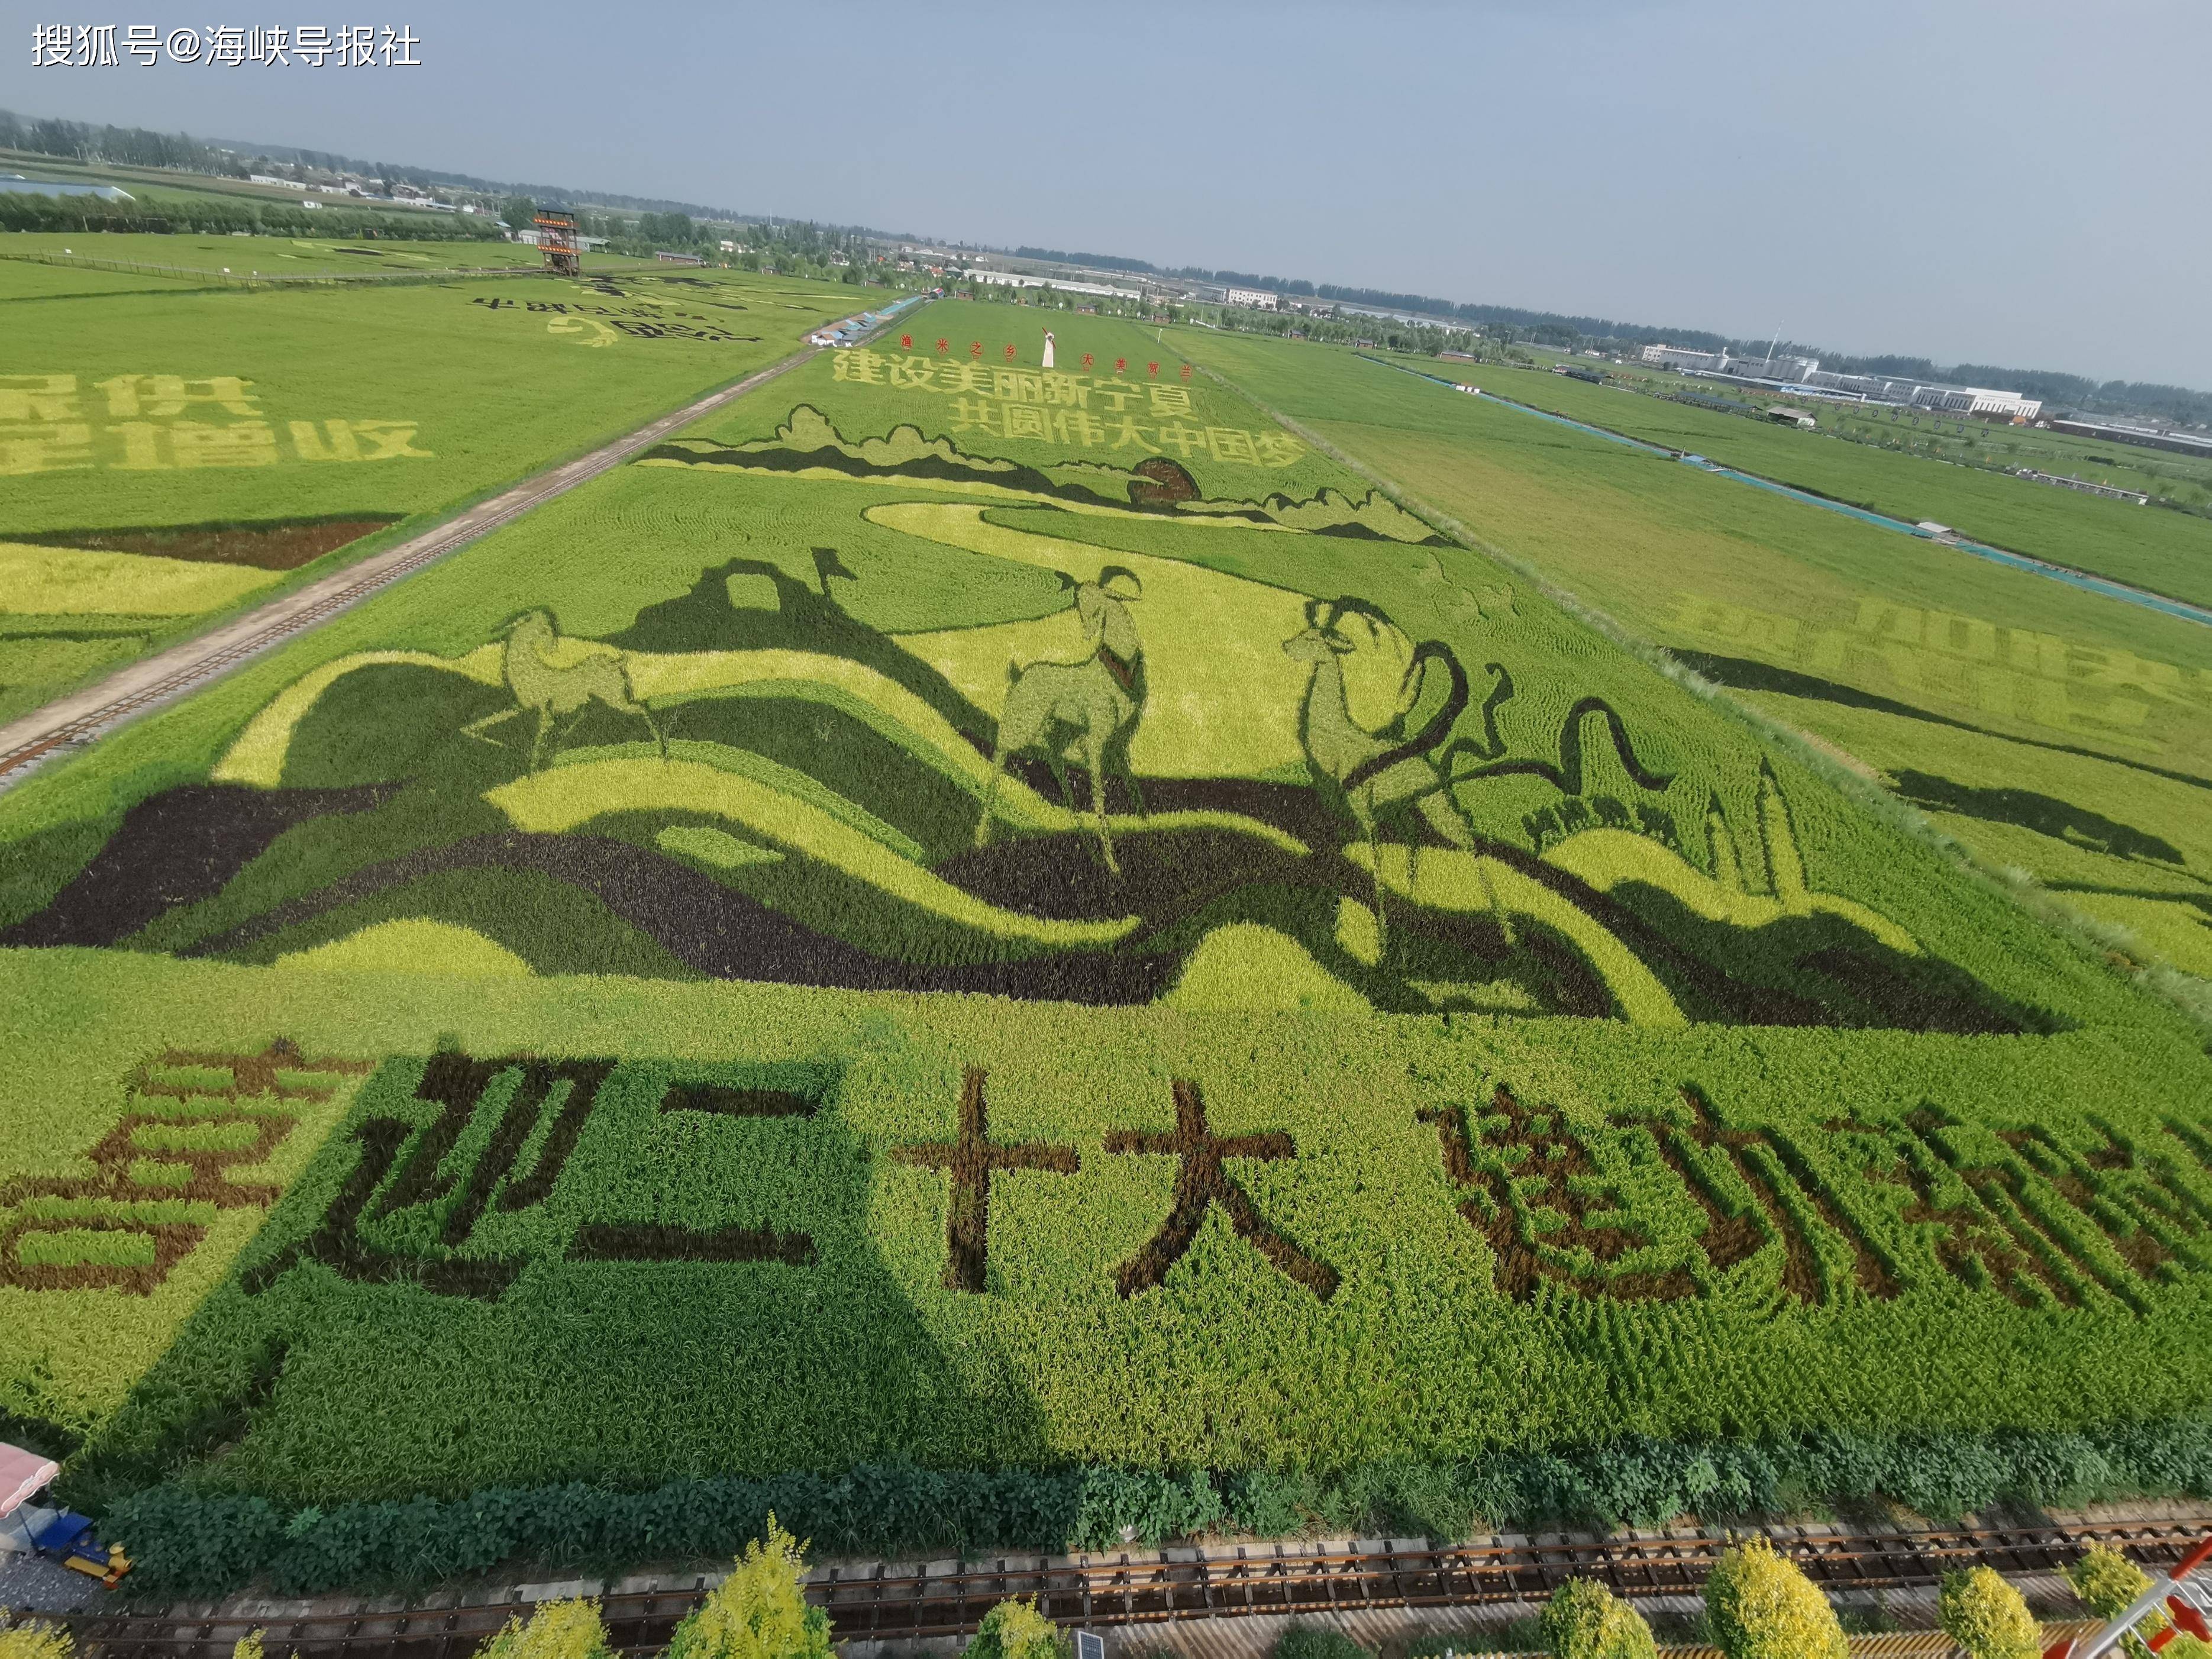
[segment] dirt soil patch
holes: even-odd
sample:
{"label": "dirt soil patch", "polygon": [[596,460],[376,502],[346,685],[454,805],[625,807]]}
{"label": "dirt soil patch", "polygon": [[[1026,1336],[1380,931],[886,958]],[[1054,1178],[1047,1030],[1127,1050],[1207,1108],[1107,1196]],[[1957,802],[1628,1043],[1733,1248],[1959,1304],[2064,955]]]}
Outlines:
{"label": "dirt soil patch", "polygon": [[398,514],[353,518],[255,524],[222,524],[74,532],[0,534],[0,538],[28,544],[146,555],[186,561],[219,562],[271,570],[293,570],[397,520]]}

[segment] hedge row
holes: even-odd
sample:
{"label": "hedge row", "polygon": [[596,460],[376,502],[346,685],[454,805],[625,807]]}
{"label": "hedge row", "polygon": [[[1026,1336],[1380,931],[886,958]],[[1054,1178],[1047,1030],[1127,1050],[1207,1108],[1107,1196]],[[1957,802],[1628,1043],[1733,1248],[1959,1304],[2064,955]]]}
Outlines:
{"label": "hedge row", "polygon": [[876,1465],[842,1474],[679,1481],[641,1492],[575,1485],[285,1510],[258,1497],[198,1492],[173,1483],[119,1499],[107,1518],[137,1563],[131,1587],[141,1595],[213,1597],[263,1575],[278,1594],[440,1579],[484,1571],[509,1558],[600,1569],[648,1560],[731,1555],[764,1529],[770,1511],[826,1555],[1103,1548],[1229,1530],[1265,1537],[1303,1533],[1463,1538],[1497,1528],[1655,1526],[1688,1512],[1711,1518],[1771,1513],[1813,1500],[1840,1502],[1884,1495],[1929,1516],[1959,1516],[2002,1501],[2051,1506],[2147,1493],[2212,1496],[2212,1419],[2136,1425],[2094,1435],[2021,1432],[1886,1438],[1834,1431],[1775,1444],[1677,1443],[1635,1438],[1558,1453],[1498,1453],[1466,1462],[1371,1464],[1332,1477],[1291,1470],[1175,1475],[1113,1468],[952,1472]]}
{"label": "hedge row", "polygon": [[501,234],[484,217],[419,211],[388,215],[334,203],[314,210],[282,203],[231,202],[211,199],[124,204],[82,195],[62,198],[28,193],[0,193],[0,230],[223,234],[239,231],[292,236],[374,236],[419,240],[498,240]]}

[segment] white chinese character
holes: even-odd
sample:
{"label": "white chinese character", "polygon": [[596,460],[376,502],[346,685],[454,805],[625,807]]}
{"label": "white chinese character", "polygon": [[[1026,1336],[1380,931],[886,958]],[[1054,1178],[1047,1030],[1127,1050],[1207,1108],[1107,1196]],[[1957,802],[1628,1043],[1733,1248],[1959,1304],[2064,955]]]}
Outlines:
{"label": "white chinese character", "polygon": [[267,424],[247,422],[223,427],[179,420],[168,428],[175,465],[181,467],[273,465],[279,459],[274,432]]}
{"label": "white chinese character", "polygon": [[380,49],[385,66],[421,66],[420,60],[412,55],[412,49],[422,42],[413,35],[410,26],[403,25],[397,33],[388,26],[382,30],[383,42]]}
{"label": "white chinese character", "polygon": [[125,48],[145,67],[153,67],[159,57],[158,36],[154,25],[133,25],[126,27],[125,37]]}
{"label": "white chinese character", "polygon": [[34,25],[34,67],[70,66],[73,35],[71,27],[66,23],[52,25]]}
{"label": "white chinese character", "polygon": [[244,28],[230,26],[213,26],[209,28],[205,62],[211,65],[241,66],[245,63],[246,37]]}
{"label": "white chinese character", "polygon": [[118,62],[115,47],[115,25],[79,26],[76,30],[76,62],[79,66],[115,66]]}
{"label": "white chinese character", "polygon": [[250,33],[248,43],[248,62],[270,64],[289,64],[287,51],[290,33],[287,27],[255,27]]}
{"label": "white chinese character", "polygon": [[376,34],[375,27],[371,25],[340,26],[335,48],[335,59],[337,66],[374,66]]}
{"label": "white chinese character", "polygon": [[60,423],[35,427],[0,427],[0,476],[19,476],[47,471],[85,469],[91,465],[89,427],[76,423]]}
{"label": "white chinese character", "polygon": [[179,27],[170,32],[166,41],[166,48],[173,62],[189,63],[198,61],[201,55],[202,46],[198,32],[191,27]]}
{"label": "white chinese character", "polygon": [[325,64],[331,51],[329,30],[322,26],[303,25],[295,29],[293,34],[293,50],[304,61],[319,67]]}
{"label": "white chinese character", "polygon": [[81,420],[76,398],[76,377],[72,374],[16,374],[0,376],[0,422],[54,422]]}

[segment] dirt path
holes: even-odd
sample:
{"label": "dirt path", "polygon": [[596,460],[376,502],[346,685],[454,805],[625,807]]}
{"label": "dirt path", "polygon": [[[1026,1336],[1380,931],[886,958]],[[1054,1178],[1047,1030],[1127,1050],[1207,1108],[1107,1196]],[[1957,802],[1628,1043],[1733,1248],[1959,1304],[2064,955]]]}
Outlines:
{"label": "dirt path", "polygon": [[166,706],[287,641],[295,638],[546,501],[598,476],[693,421],[717,410],[814,356],[819,348],[807,347],[724,388],[667,413],[574,460],[532,477],[394,547],[255,608],[232,621],[120,669],[100,682],[0,726],[0,793],[16,786],[45,763],[80,752],[95,740],[148,712]]}

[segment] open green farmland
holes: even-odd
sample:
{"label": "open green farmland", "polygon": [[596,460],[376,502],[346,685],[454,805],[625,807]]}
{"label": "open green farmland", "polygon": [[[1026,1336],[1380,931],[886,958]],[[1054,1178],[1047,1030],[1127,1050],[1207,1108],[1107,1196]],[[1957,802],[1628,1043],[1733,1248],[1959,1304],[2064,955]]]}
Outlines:
{"label": "open green farmland", "polygon": [[2212,1151],[2202,1033],[1709,702],[1619,650],[1484,553],[1455,544],[1139,327],[1055,313],[1052,369],[1036,310],[943,302],[787,376],[216,684],[0,796],[0,1005],[18,1070],[0,1188],[0,1408],[73,1437],[72,1498],[184,1533],[277,1508],[258,1549],[356,1524],[351,1500],[904,1467],[1331,1472],[1615,1441],[2086,1431],[2192,1420],[2203,1410]]}
{"label": "open green farmland", "polygon": [[211,285],[191,276],[176,276],[157,272],[122,271],[40,263],[21,259],[0,258],[0,302],[67,297],[97,297],[130,292],[171,292]]}
{"label": "open green farmland", "polygon": [[[495,240],[419,241],[384,239],[297,239],[282,236],[21,231],[0,234],[0,254],[56,255],[173,267],[243,276],[257,274],[275,276],[395,275],[458,270],[509,268],[533,271],[542,264],[542,255],[533,246]],[[653,261],[594,253],[586,260],[586,277],[605,271],[669,269]],[[0,271],[17,261],[0,257]]]}
{"label": "open green farmland", "polygon": [[[810,328],[849,307],[850,295],[830,286],[750,281],[717,271],[710,282],[661,271],[563,282],[522,277],[376,289],[128,293],[8,304],[9,370],[0,385],[0,721],[231,611],[401,538],[490,489],[601,441],[690,396],[789,354]],[[0,262],[0,285],[14,269],[76,280],[88,274]]]}
{"label": "open green farmland", "polygon": [[[1911,522],[1931,519],[1996,546],[2112,578],[2198,605],[2212,605],[2212,519],[2087,495],[1920,455],[1882,452],[1871,447],[1541,372],[1485,365],[1449,365],[1486,390],[1650,442],[1701,454],[1743,470]],[[2007,442],[2010,429],[1971,423],[1982,448]]]}
{"label": "open green farmland", "polygon": [[[1894,451],[1914,448],[1936,459],[2002,467],[2027,466],[2166,496],[2200,508],[2212,500],[2212,458],[2140,447],[2038,427],[1996,424],[1954,414],[1804,398],[1820,429]],[[1603,366],[1609,379],[1654,396],[1717,395],[1759,411],[1777,400],[1775,396],[1627,363]],[[1431,373],[1451,366],[1447,361],[1384,353],[1376,354]]]}
{"label": "open green farmland", "polygon": [[2027,869],[2083,912],[2130,929],[2142,951],[2200,975],[2212,969],[2212,629],[1859,524],[1322,349],[1212,338],[1195,347],[1273,405],[1312,422],[1325,436],[1742,696],[1853,757],[1991,864]]}

